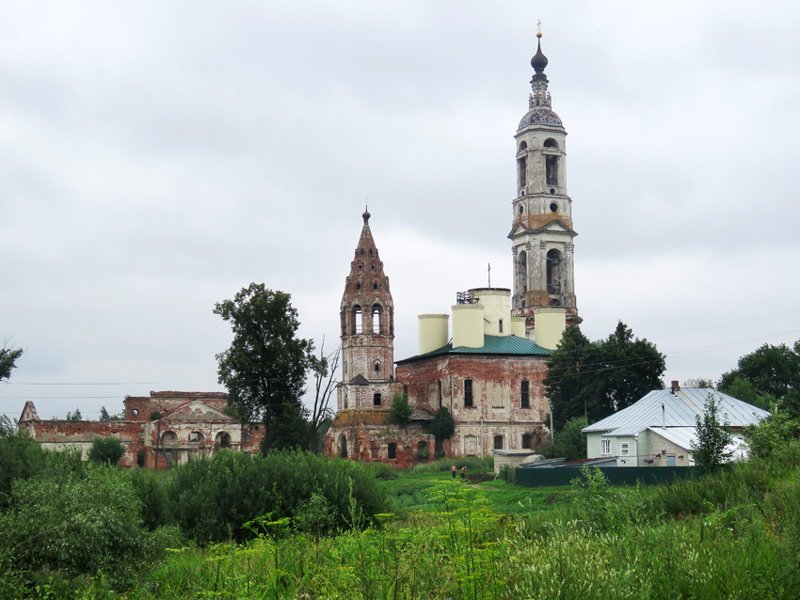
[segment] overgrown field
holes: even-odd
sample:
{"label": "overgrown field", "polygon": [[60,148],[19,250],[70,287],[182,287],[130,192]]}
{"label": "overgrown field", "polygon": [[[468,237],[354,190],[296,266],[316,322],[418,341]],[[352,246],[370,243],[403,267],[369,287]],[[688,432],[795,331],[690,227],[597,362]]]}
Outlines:
{"label": "overgrown field", "polygon": [[[701,478],[652,487],[611,488],[599,472],[586,471],[572,488],[540,489],[519,488],[488,476],[465,481],[450,478],[449,464],[433,463],[403,473],[300,453],[277,454],[263,459],[225,453],[210,461],[199,461],[165,474],[85,466],[69,457],[45,457],[18,440],[15,454],[0,442],[0,461],[8,460],[17,475],[0,477],[0,597],[104,598],[561,598],[800,598],[800,451],[795,443],[763,460],[754,460]],[[467,472],[479,475],[488,465],[473,462]]]}

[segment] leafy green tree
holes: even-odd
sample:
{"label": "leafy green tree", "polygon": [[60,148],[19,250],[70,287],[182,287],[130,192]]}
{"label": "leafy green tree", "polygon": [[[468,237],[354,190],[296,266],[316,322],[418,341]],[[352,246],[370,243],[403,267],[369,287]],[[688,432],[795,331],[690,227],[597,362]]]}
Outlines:
{"label": "leafy green tree", "polygon": [[307,417],[307,409],[299,403],[284,403],[280,412],[275,414],[262,443],[262,452],[266,454],[269,450],[278,449],[308,449],[310,427]]}
{"label": "leafy green tree", "polygon": [[765,344],[753,352],[739,358],[737,368],[724,374],[719,383],[718,389],[732,396],[766,409],[777,403],[790,413],[791,417],[800,417],[800,339],[791,348],[784,343],[777,346]]}
{"label": "leafy green tree", "polygon": [[751,458],[766,459],[771,457],[782,448],[792,444],[800,444],[798,437],[800,433],[800,420],[792,418],[784,411],[777,411],[763,420],[758,424],[750,426],[745,429],[744,434],[750,449]]}
{"label": "leafy green tree", "polygon": [[435,453],[437,457],[444,456],[444,448],[443,443],[445,439],[451,438],[455,431],[455,422],[451,413],[446,407],[442,406],[437,411],[429,424],[429,430],[434,435],[435,441]]}
{"label": "leafy green tree", "polygon": [[11,372],[16,366],[16,362],[23,354],[23,349],[17,349],[4,347],[0,349],[0,382],[9,379]]}
{"label": "leafy green tree", "polygon": [[664,387],[661,378],[665,370],[665,357],[657,349],[655,345],[645,339],[634,338],[632,330],[620,320],[615,330],[608,338],[598,344],[598,368],[595,374],[598,384],[596,390],[601,412],[598,418],[602,418],[629,406],[651,391]]}
{"label": "leafy green tree", "polygon": [[732,442],[732,436],[725,428],[725,424],[719,420],[719,401],[711,392],[706,399],[703,415],[696,416],[696,425],[697,439],[692,444],[691,448],[696,464],[705,468],[714,469],[729,459],[731,454],[726,448]]}
{"label": "leafy green tree", "polygon": [[634,403],[650,391],[663,387],[661,378],[665,370],[665,360],[654,344],[644,339],[635,338],[630,328],[620,321],[613,333],[605,340],[590,342],[576,326],[567,328],[559,345],[548,360],[548,373],[544,381],[546,392],[551,401],[552,422],[555,432],[560,431],[570,419],[583,415],[590,424]]}
{"label": "leafy green tree", "polygon": [[554,457],[564,457],[568,460],[575,460],[586,458],[586,436],[580,431],[588,425],[586,417],[581,416],[571,418],[565,425],[562,430],[554,434],[552,449],[548,454]]}
{"label": "leafy green tree", "polygon": [[111,465],[117,465],[119,461],[125,454],[125,448],[119,440],[113,437],[97,437],[93,442],[88,455],[89,459],[95,462]]}
{"label": "leafy green tree", "polygon": [[548,359],[548,372],[544,382],[545,389],[550,401],[553,427],[556,431],[561,430],[569,419],[578,416],[588,416],[590,404],[594,415],[593,396],[595,381],[591,370],[594,366],[593,345],[583,334],[578,327],[574,326],[566,329],[557,348]]}
{"label": "leafy green tree", "polygon": [[409,403],[407,396],[404,394],[396,394],[393,399],[390,409],[390,422],[397,425],[406,426],[410,423],[413,410]]}
{"label": "leafy green tree", "polygon": [[[230,403],[235,406],[241,418],[247,421],[262,420],[269,431],[276,420],[282,428],[298,422],[298,414],[302,414],[301,398],[304,392],[305,376],[312,356],[313,346],[312,341],[296,337],[299,324],[297,311],[292,307],[289,293],[267,289],[263,284],[253,283],[238,292],[234,298],[215,304],[214,312],[230,323],[233,331],[233,340],[229,349],[217,355],[219,382],[228,388]],[[287,438],[282,434],[265,437],[265,448],[280,448]],[[307,428],[301,433],[307,437]]]}

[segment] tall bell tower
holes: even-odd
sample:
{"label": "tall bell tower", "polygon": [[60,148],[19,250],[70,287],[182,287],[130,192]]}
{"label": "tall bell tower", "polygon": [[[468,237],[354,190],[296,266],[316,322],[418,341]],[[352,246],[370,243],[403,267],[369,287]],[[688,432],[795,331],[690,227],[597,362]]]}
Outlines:
{"label": "tall bell tower", "polygon": [[578,324],[581,320],[577,312],[574,288],[573,253],[573,239],[577,234],[572,226],[572,201],[567,192],[565,139],[567,134],[560,118],[552,109],[547,77],[544,72],[549,61],[541,51],[541,32],[537,32],[537,50],[531,61],[534,72],[531,82],[532,91],[529,97],[529,109],[520,122],[516,134],[516,196],[513,201],[513,216],[512,229],[508,236],[512,241],[514,275],[512,305],[514,315],[526,317],[526,335],[530,336],[535,326],[534,313],[536,309],[557,307],[566,309],[567,324]]}
{"label": "tall bell tower", "polygon": [[389,279],[386,275],[369,224],[370,214],[366,209],[362,216],[363,224],[349,274],[346,278],[340,311],[341,329],[342,382],[338,388],[338,409],[386,408],[390,402],[391,384],[394,380],[393,342],[394,336],[393,301],[389,286]]}

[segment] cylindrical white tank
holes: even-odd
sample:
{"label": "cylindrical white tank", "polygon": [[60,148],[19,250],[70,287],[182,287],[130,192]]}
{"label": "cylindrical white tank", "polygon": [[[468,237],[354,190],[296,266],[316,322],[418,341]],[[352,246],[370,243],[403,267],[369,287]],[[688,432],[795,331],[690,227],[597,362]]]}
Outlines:
{"label": "cylindrical white tank", "polygon": [[484,346],[484,337],[483,318],[484,312],[482,306],[478,304],[460,304],[452,306],[453,324],[453,348],[461,346],[473,348],[478,348]]}
{"label": "cylindrical white tank", "polygon": [[449,316],[446,314],[424,314],[418,315],[419,325],[419,354],[424,354],[440,348],[446,345],[448,341],[448,324]]}
{"label": "cylindrical white tank", "polygon": [[566,327],[566,309],[562,308],[536,308],[534,312],[535,338],[535,343],[542,347],[553,350],[556,348]]}
{"label": "cylindrical white tank", "polygon": [[484,333],[488,335],[498,336],[506,336],[511,334],[510,293],[510,289],[504,288],[475,288],[468,291],[478,299],[478,303],[484,308],[483,321]]}
{"label": "cylindrical white tank", "polygon": [[526,331],[525,327],[526,323],[526,317],[511,317],[511,334],[518,337],[525,338],[526,336]]}

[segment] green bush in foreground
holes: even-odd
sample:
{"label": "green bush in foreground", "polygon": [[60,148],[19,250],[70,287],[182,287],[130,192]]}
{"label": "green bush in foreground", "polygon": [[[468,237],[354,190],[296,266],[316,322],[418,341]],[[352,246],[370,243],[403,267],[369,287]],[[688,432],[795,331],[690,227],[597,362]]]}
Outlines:
{"label": "green bush in foreground", "polygon": [[139,502],[126,472],[108,467],[88,467],[82,476],[77,475],[61,478],[43,476],[15,482],[10,509],[0,516],[0,547],[4,549],[4,557],[17,570],[15,577],[30,585],[49,572],[55,571],[68,578],[102,572],[114,586],[126,587],[134,575],[147,563],[157,558],[168,543],[179,543],[177,530],[162,529],[155,533],[148,532],[142,525]]}
{"label": "green bush in foreground", "polygon": [[168,491],[172,518],[187,536],[202,544],[231,540],[242,541],[253,537],[255,532],[244,524],[260,518],[262,523],[295,517],[301,509],[309,509],[307,504],[315,493],[326,501],[331,517],[329,532],[368,525],[375,515],[386,511],[387,497],[371,472],[363,465],[338,459],[332,460],[313,453],[295,451],[271,453],[264,457],[224,451],[209,459],[195,460],[176,469]]}
{"label": "green bush in foreground", "polygon": [[97,437],[93,442],[88,454],[88,458],[92,461],[103,464],[112,465],[117,465],[125,453],[125,448],[119,440],[113,437]]}

